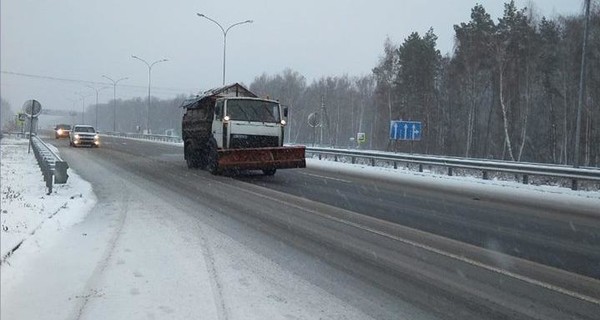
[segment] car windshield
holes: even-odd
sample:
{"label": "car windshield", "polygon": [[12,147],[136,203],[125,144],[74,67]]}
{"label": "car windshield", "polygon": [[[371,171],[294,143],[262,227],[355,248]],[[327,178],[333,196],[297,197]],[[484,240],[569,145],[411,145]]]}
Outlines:
{"label": "car windshield", "polygon": [[93,127],[80,127],[76,126],[73,131],[76,132],[91,133],[95,133],[95,131]]}
{"label": "car windshield", "polygon": [[59,125],[55,128],[58,130],[60,129],[63,130],[70,130],[71,128],[71,126],[69,125]]}
{"label": "car windshield", "polygon": [[232,100],[227,100],[226,107],[227,108],[226,115],[230,116],[231,120],[265,122],[279,122],[279,104],[274,102],[258,100],[242,99],[230,99]]}

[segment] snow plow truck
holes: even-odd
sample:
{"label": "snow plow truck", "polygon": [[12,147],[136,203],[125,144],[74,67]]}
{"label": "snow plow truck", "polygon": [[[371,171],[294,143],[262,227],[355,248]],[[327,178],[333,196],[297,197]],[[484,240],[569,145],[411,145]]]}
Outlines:
{"label": "snow plow truck", "polygon": [[182,122],[182,136],[184,143],[184,155],[188,168],[204,168],[213,174],[219,174],[226,170],[262,170],[265,175],[274,175],[277,169],[292,168],[302,168],[306,166],[304,146],[283,146],[287,112],[287,108],[283,108],[278,101],[259,98],[240,84],[236,83],[231,85],[209,90],[194,98],[186,100],[182,106],[185,110]]}

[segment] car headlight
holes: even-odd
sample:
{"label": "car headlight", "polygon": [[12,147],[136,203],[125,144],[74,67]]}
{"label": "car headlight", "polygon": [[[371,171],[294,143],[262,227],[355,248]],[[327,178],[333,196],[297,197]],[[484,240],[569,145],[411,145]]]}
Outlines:
{"label": "car headlight", "polygon": [[58,135],[62,135],[63,134],[63,130],[62,129],[58,129],[57,131]]}
{"label": "car headlight", "polygon": [[99,135],[97,133],[94,137],[95,140],[98,140],[99,139]]}
{"label": "car headlight", "polygon": [[75,134],[74,137],[75,139],[79,139],[81,137],[77,134]]}

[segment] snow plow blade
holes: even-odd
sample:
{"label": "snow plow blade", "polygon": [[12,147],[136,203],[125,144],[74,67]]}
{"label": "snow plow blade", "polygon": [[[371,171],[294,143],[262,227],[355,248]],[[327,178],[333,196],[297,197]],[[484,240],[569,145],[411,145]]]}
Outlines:
{"label": "snow plow blade", "polygon": [[305,146],[292,146],[288,147],[257,148],[241,149],[218,150],[218,165],[220,169],[258,170],[269,169],[302,168],[306,168],[305,151]]}

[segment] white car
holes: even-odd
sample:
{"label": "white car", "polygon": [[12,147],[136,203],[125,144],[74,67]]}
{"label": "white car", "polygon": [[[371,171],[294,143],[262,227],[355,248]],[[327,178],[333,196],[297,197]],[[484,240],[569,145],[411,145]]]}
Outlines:
{"label": "white car", "polygon": [[100,143],[99,136],[93,126],[87,125],[75,125],[70,132],[70,137],[69,135],[70,142],[70,146],[74,147],[79,146],[85,145],[93,147],[99,147]]}

